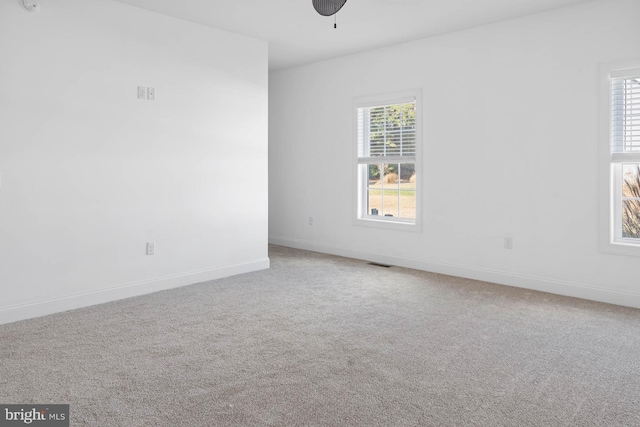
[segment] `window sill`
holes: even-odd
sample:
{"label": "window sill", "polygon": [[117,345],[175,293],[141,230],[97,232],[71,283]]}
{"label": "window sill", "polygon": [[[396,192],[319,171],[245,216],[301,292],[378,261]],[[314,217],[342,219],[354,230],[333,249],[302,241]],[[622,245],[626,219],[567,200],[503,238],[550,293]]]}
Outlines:
{"label": "window sill", "polygon": [[368,227],[373,228],[393,230],[409,232],[421,232],[421,226],[416,220],[416,223],[396,221],[386,220],[382,219],[366,218],[355,218],[354,221],[354,225]]}
{"label": "window sill", "polygon": [[601,245],[601,250],[607,253],[632,256],[640,256],[640,244],[636,243],[616,242],[609,242]]}

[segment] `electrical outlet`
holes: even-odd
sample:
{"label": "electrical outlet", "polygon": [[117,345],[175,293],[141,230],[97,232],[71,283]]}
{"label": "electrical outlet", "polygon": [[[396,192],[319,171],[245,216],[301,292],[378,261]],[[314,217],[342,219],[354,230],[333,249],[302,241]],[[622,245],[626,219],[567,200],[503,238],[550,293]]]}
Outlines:
{"label": "electrical outlet", "polygon": [[148,242],[146,246],[146,255],[154,255],[155,253],[155,242]]}
{"label": "electrical outlet", "polygon": [[504,239],[504,248],[509,250],[513,249],[513,238],[509,236],[505,236]]}
{"label": "electrical outlet", "polygon": [[151,87],[148,87],[147,90],[147,99],[151,101],[154,101],[155,99],[155,88]]}
{"label": "electrical outlet", "polygon": [[308,223],[311,227],[312,226],[314,221],[313,217],[310,216],[308,219]]}
{"label": "electrical outlet", "polygon": [[138,99],[142,99],[143,100],[147,99],[147,88],[142,86],[138,86]]}

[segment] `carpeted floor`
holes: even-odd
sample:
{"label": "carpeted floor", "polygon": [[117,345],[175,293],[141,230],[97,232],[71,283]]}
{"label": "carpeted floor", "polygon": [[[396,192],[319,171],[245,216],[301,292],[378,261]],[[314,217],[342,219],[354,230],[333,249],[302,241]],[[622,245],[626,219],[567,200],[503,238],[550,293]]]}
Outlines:
{"label": "carpeted floor", "polygon": [[70,403],[72,426],[192,426],[640,426],[640,311],[401,268],[382,268],[359,261],[274,246],[270,248],[272,269],[30,320],[0,326],[0,403]]}

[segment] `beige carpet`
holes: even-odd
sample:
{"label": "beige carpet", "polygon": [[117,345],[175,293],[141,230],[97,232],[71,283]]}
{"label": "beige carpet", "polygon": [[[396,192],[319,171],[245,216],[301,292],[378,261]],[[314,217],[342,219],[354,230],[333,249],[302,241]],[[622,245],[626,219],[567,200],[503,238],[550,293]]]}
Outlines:
{"label": "beige carpet", "polygon": [[640,426],[640,311],[394,267],[378,267],[359,261],[279,247],[270,247],[272,269],[7,325],[0,326],[0,403],[70,403],[72,426],[495,426]]}

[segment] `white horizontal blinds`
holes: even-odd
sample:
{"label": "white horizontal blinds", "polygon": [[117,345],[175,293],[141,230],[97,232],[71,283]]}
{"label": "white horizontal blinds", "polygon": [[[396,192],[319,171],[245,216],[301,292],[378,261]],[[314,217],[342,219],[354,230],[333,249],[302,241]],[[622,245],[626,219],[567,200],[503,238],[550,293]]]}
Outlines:
{"label": "white horizontal blinds", "polygon": [[640,70],[638,70],[638,74],[633,76],[615,77],[611,79],[611,135],[612,153],[640,153]]}
{"label": "white horizontal blinds", "polygon": [[369,115],[369,111],[368,108],[357,108],[357,150],[359,158],[369,156],[369,149],[367,141],[368,141],[368,127],[367,123]]}
{"label": "white horizontal blinds", "polygon": [[379,161],[384,157],[385,162],[396,161],[415,161],[416,147],[416,101],[363,107],[357,109],[358,133],[358,157],[361,164]]}

